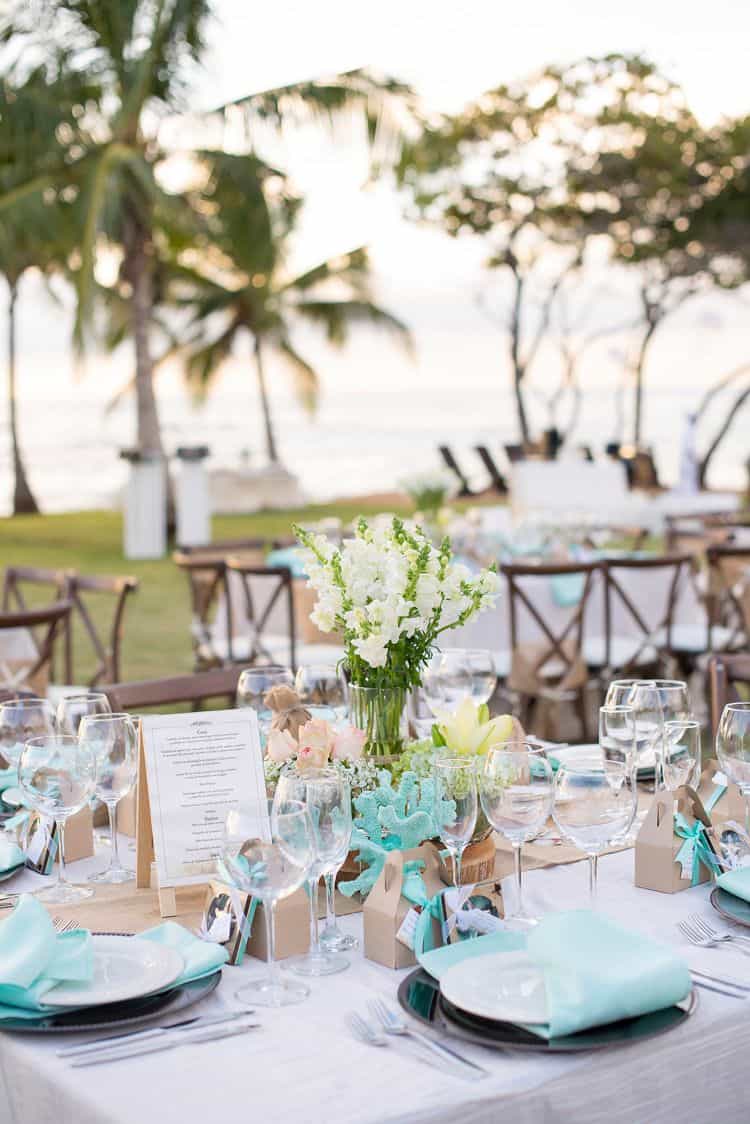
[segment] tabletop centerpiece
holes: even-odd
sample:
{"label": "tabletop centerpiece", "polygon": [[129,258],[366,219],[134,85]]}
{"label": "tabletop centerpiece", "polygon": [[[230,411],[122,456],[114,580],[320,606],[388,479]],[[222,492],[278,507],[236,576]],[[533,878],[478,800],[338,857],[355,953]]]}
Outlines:
{"label": "tabletop centerpiece", "polygon": [[309,583],[318,596],[310,619],[323,632],[338,632],[343,638],[346,667],[350,681],[350,711],[353,724],[366,732],[366,753],[390,761],[402,752],[405,733],[405,707],[408,691],[421,685],[422,674],[442,633],[462,625],[493,603],[500,583],[492,567],[473,575],[467,566],[455,560],[448,537],[436,548],[425,533],[394,516],[389,522],[379,520],[371,526],[363,517],[357,521],[354,537],[336,546],[322,536],[294,527],[299,540],[306,549],[305,565]]}

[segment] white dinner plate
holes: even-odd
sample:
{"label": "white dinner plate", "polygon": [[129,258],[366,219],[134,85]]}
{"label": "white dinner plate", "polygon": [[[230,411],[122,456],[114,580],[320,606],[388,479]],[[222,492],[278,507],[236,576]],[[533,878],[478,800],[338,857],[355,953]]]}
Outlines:
{"label": "white dinner plate", "polygon": [[440,991],[450,1004],[464,1011],[488,1019],[533,1025],[547,1022],[547,1001],[543,975],[524,952],[508,952],[468,959],[448,969],[440,979]]}
{"label": "white dinner plate", "polygon": [[54,1008],[87,1007],[118,1002],[147,995],[169,986],[182,973],[184,966],[183,956],[174,949],[146,940],[130,937],[94,937],[93,936],[94,966],[92,979],[86,983],[62,982],[46,993],[43,1000],[44,1004]]}
{"label": "white dinner plate", "polygon": [[10,787],[2,791],[0,797],[5,805],[9,807],[19,807],[23,805],[24,797],[22,791],[19,787]]}
{"label": "white dinner plate", "polygon": [[[575,745],[549,750],[549,754],[554,757],[562,764],[576,764],[581,765],[593,757],[597,760],[601,760],[601,749],[597,743],[589,743],[587,744]],[[638,757],[637,777],[646,779],[653,776],[655,765],[655,755],[653,750],[648,750]]]}

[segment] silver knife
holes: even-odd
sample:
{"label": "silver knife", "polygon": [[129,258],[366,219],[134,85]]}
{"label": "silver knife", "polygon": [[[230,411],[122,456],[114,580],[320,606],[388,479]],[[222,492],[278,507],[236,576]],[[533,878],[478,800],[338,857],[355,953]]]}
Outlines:
{"label": "silver knife", "polygon": [[246,1015],[254,1012],[244,1009],[240,1011],[225,1012],[221,1014],[200,1016],[196,1015],[178,1022],[116,1034],[57,1050],[57,1056],[65,1058],[98,1051],[116,1048],[120,1044],[124,1045],[132,1041],[141,1041],[161,1036],[174,1030],[178,1031],[193,1027],[214,1025],[234,1020],[240,1015]]}
{"label": "silver knife", "polygon": [[697,987],[717,993],[722,995],[740,1000],[747,1000],[748,994],[712,984],[698,978],[694,978],[692,983]]}
{"label": "silver knife", "polygon": [[183,1045],[215,1041],[239,1035],[260,1026],[256,1021],[215,1030],[208,1030],[197,1033],[185,1033],[178,1036],[168,1036],[136,1043],[119,1048],[113,1047],[108,1050],[82,1056],[71,1061],[71,1066],[77,1068],[98,1065],[171,1049]]}

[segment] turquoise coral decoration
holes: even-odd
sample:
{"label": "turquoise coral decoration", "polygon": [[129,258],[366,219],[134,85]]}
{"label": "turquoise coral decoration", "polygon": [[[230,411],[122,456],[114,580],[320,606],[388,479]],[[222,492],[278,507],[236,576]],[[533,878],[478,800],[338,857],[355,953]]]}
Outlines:
{"label": "turquoise coral decoration", "polygon": [[386,770],[381,770],[378,775],[379,785],[375,790],[363,793],[354,800],[354,806],[358,814],[354,821],[352,836],[352,850],[358,850],[357,860],[367,868],[355,879],[338,885],[344,895],[350,897],[359,892],[365,897],[374,886],[383,868],[388,852],[396,850],[410,850],[439,834],[437,824],[444,815],[451,816],[454,812],[453,801],[440,800],[440,808],[435,808],[435,786],[432,778],[420,780],[414,772],[408,771],[403,774],[397,788],[393,787],[392,779]]}

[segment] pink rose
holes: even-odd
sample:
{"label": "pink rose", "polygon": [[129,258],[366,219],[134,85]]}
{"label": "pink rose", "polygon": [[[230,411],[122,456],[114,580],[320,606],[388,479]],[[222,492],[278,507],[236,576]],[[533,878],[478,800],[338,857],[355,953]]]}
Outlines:
{"label": "pink rose", "polygon": [[326,720],[318,718],[310,718],[298,731],[297,739],[300,747],[309,747],[324,751],[324,764],[333,749],[335,739],[335,732]]}
{"label": "pink rose", "polygon": [[292,759],[297,750],[297,744],[288,731],[284,731],[271,729],[269,733],[266,749],[267,756],[272,760],[279,763],[283,763]]}
{"label": "pink rose", "polygon": [[297,757],[297,768],[302,771],[308,768],[322,768],[327,764],[328,758],[328,752],[325,748],[306,745],[300,747]]}
{"label": "pink rose", "polygon": [[336,735],[333,750],[333,758],[337,761],[357,761],[363,756],[366,737],[365,732],[358,728],[350,725]]}

